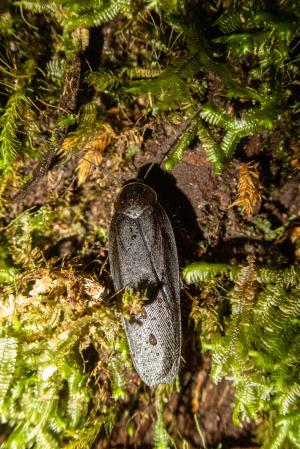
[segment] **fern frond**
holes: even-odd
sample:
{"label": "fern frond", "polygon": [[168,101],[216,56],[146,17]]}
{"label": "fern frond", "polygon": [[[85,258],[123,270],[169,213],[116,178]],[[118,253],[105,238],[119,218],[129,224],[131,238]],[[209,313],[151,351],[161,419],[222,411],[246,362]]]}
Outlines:
{"label": "fern frond", "polygon": [[206,153],[208,159],[213,165],[215,173],[218,174],[222,173],[224,167],[225,159],[224,155],[219,145],[210,134],[204,122],[200,119],[198,119],[198,125],[197,134],[200,141]]}
{"label": "fern frond", "polygon": [[259,132],[265,129],[273,129],[276,119],[276,105],[271,98],[269,104],[267,100],[266,105],[265,105],[244,115],[242,118],[235,118],[230,121],[229,118],[224,124],[220,119],[220,126],[227,130],[220,144],[220,147],[226,159],[230,160],[232,157],[237,145],[243,137],[250,136]]}
{"label": "fern frond", "polygon": [[260,23],[262,18],[266,12],[266,8],[264,3],[260,0],[250,0],[247,2],[235,2],[233,6],[228,10],[223,13],[217,20],[215,24],[219,26],[223,34],[228,34],[243,28],[256,26]]}
{"label": "fern frond", "polygon": [[212,363],[211,376],[214,382],[218,383],[224,376],[225,372],[226,374],[230,370],[226,370],[225,362],[228,362],[229,357],[228,356],[228,352],[229,338],[225,337],[221,337],[216,335],[211,342],[207,343],[205,340],[204,349],[207,350],[212,350]]}
{"label": "fern frond", "polygon": [[[215,39],[215,43],[223,43],[227,44],[231,52],[239,56],[249,53],[253,53],[259,57],[261,68],[266,68],[277,63],[281,63],[289,57],[289,45],[293,35],[297,30],[296,18],[290,15],[287,19],[284,13],[282,14],[280,10],[275,10],[271,13],[261,6],[256,5],[252,10],[245,10],[243,16],[244,16],[243,23],[232,20],[231,24],[236,26],[226,28],[226,13],[219,18],[221,24],[223,19],[225,27],[221,26],[221,30],[228,29],[227,33],[244,29],[244,33],[238,33],[226,35]],[[242,18],[241,12],[231,10],[229,14],[232,19],[238,15]]]}
{"label": "fern frond", "polygon": [[273,389],[269,379],[260,376],[256,374],[248,377],[246,372],[243,379],[242,377],[236,384],[236,393],[237,399],[233,414],[233,421],[235,425],[240,425],[241,422],[251,419],[255,419],[257,415],[263,406],[263,403],[269,399]]}
{"label": "fern frond", "polygon": [[231,160],[230,159],[234,153],[236,147],[240,140],[239,133],[235,130],[230,130],[228,131],[227,131],[222,140],[220,144],[220,147],[227,160]]}
{"label": "fern frond", "polygon": [[203,262],[195,262],[185,267],[182,273],[185,281],[189,284],[196,284],[200,283],[205,280],[218,275],[224,275],[228,277],[233,281],[237,275],[239,270],[236,267],[224,264],[209,263]]}
{"label": "fern frond", "polygon": [[[46,431],[45,442],[47,441],[47,429],[50,417],[55,411],[58,405],[59,397],[57,394],[57,389],[56,382],[50,376],[48,379],[44,378],[44,382],[40,382],[37,386],[35,394],[38,401],[43,401],[43,407],[38,410],[33,410],[30,402],[33,399],[28,395],[23,395],[21,403],[25,410],[27,409],[27,413],[28,419],[31,425],[31,428],[28,436],[30,440],[38,438],[38,435]],[[53,441],[52,440],[49,435],[49,441]]]}
{"label": "fern frond", "polygon": [[[254,261],[250,258],[248,266],[242,268],[239,272],[235,280],[235,284],[231,294],[231,300],[233,305],[232,316],[232,320],[228,329],[228,336],[230,340],[229,346],[229,350],[223,361],[223,365],[230,369],[230,364],[233,363],[233,358],[237,362],[241,370],[247,370],[247,360],[245,357],[245,353],[247,349],[247,345],[242,345],[242,337],[245,323],[250,319],[249,316],[255,295],[255,289],[253,284],[255,279]],[[234,364],[231,369],[234,371]]]}
{"label": "fern frond", "polygon": [[225,34],[234,32],[240,28],[243,22],[243,18],[241,15],[241,11],[238,9],[232,9],[229,11],[227,11],[220,16],[215,23],[215,24],[219,26],[221,31]]}
{"label": "fern frond", "polygon": [[145,79],[154,78],[158,77],[161,73],[161,69],[159,68],[143,68],[139,67],[141,68],[130,68],[126,69],[126,74],[128,75],[129,79],[137,79],[141,78]]}
{"label": "fern frond", "polygon": [[115,0],[111,1],[107,7],[102,6],[97,8],[90,14],[75,18],[68,19],[68,26],[72,29],[79,27],[89,28],[93,26],[99,26],[112,20],[117,16],[117,14],[121,13],[128,17],[131,17],[131,0]]}
{"label": "fern frond", "polygon": [[24,267],[35,267],[41,263],[43,259],[41,249],[35,243],[35,238],[42,233],[47,234],[52,220],[51,221],[52,210],[48,207],[42,207],[36,213],[31,213],[27,211],[19,215],[9,230],[11,256],[15,263]]}
{"label": "fern frond", "polygon": [[198,60],[196,52],[191,52],[186,55],[176,59],[172,61],[171,65],[163,72],[161,76],[167,78],[170,74],[174,75],[175,73],[180,79],[185,79],[193,77],[198,73],[200,69]]}
{"label": "fern frond", "polygon": [[54,1],[45,2],[42,0],[32,1],[28,0],[19,0],[17,5],[33,13],[37,13],[39,14],[43,13],[51,17],[55,20],[62,26],[66,26],[66,19],[70,13],[70,10],[64,5],[60,2]]}
{"label": "fern frond", "polygon": [[270,449],[280,449],[283,445],[288,433],[288,423],[286,422],[281,425],[276,433],[270,446]]}
{"label": "fern frond", "polygon": [[179,77],[175,69],[171,70],[165,69],[157,78],[132,82],[129,88],[126,88],[126,92],[133,94],[144,95],[150,95],[156,98],[156,107],[161,110],[169,110],[185,103],[190,103],[190,93],[187,85],[184,80]]}
{"label": "fern frond", "polygon": [[[268,284],[258,297],[257,310],[260,315],[262,321],[265,325],[267,331],[272,333],[273,336],[276,335],[280,336],[280,323],[284,324],[294,319],[297,320],[300,313],[300,305],[299,307],[300,294],[297,286],[289,292],[288,289],[292,287],[286,286],[280,279],[279,275],[276,284]],[[298,278],[298,286],[299,284],[299,276]]]}
{"label": "fern frond", "polygon": [[187,54],[186,56],[176,59],[171,65],[161,72],[157,78],[138,81],[133,81],[130,86],[126,91],[132,94],[149,94],[157,99],[156,106],[161,110],[168,110],[183,104],[191,104],[191,96],[186,79],[195,75],[199,70],[199,65],[194,55]]}
{"label": "fern frond", "polygon": [[17,351],[18,343],[16,337],[2,337],[0,340],[0,409],[1,409],[10,385],[12,381],[15,370],[17,357]]}
{"label": "fern frond", "polygon": [[11,168],[11,165],[14,159],[18,156],[20,147],[20,142],[17,135],[17,128],[19,125],[25,106],[29,103],[24,93],[21,91],[13,94],[9,97],[4,113],[0,119],[0,148],[1,154],[0,165],[0,169],[6,169]]}
{"label": "fern frond", "polygon": [[255,295],[255,291],[253,287],[254,282],[256,279],[256,271],[254,267],[254,258],[250,256],[247,258],[249,265],[240,269],[237,277],[235,280],[235,285],[231,295],[232,300],[237,302],[243,306],[247,305],[253,306],[253,300]]}
{"label": "fern frond", "polygon": [[[110,348],[113,352],[113,355],[108,362],[108,367],[110,374],[110,380],[112,392],[112,397],[116,400],[125,399],[128,395],[126,388],[126,370],[132,365],[130,359],[129,353],[129,349],[127,343],[125,339],[117,338],[113,337],[112,339],[108,339],[108,344]],[[139,303],[138,307],[135,311],[135,313],[139,314],[141,310],[141,297],[135,298],[135,302]],[[132,298],[132,292],[127,299],[131,296]],[[122,296],[126,296],[126,293]]]}
{"label": "fern frond", "polygon": [[221,110],[210,104],[205,104],[202,108],[200,115],[204,120],[212,125],[221,127],[227,130],[231,128],[233,120],[233,117],[232,117],[224,111]]}
{"label": "fern frond", "polygon": [[181,135],[179,140],[175,147],[172,151],[170,155],[165,159],[164,164],[165,169],[169,171],[173,169],[182,159],[185,151],[191,143],[195,137],[196,136],[197,128],[198,128],[197,124],[194,124],[191,128],[186,131]]}
{"label": "fern frond", "polygon": [[84,388],[82,388],[87,380],[87,375],[82,375],[80,372],[80,367],[77,363],[76,371],[74,368],[74,364],[76,367],[76,362],[72,361],[72,368],[69,364],[65,371],[68,376],[67,378],[69,394],[68,395],[67,408],[67,412],[70,418],[70,428],[75,429],[82,425],[87,416],[89,401],[90,398],[87,394],[87,390]]}
{"label": "fern frond", "polygon": [[268,268],[262,268],[258,270],[257,279],[260,283],[265,284],[274,284],[278,283],[285,286],[287,288],[293,287],[297,285],[300,281],[300,275],[299,268],[295,266],[292,266],[282,270],[276,270]]}
{"label": "fern frond", "polygon": [[[296,401],[299,401],[300,397],[300,384],[296,383],[290,387],[287,393],[283,395],[280,399],[281,403],[280,406],[281,412],[284,416],[285,415],[291,410]],[[298,315],[299,316],[300,314],[300,310]]]}
{"label": "fern frond", "polygon": [[275,112],[272,108],[262,108],[248,113],[244,117],[240,119],[236,119],[231,129],[239,133],[241,137],[254,134],[264,128],[268,129],[272,129],[274,125],[274,118],[276,117]]}
{"label": "fern frond", "polygon": [[38,2],[32,1],[27,1],[25,0],[19,3],[26,9],[34,13],[44,13],[48,11],[50,6],[49,3],[54,4],[54,2],[50,2],[36,1]]}
{"label": "fern frond", "polygon": [[[7,448],[29,448],[34,444],[38,447],[44,448],[60,447],[63,435],[64,442],[71,437],[65,429],[72,429],[72,436],[80,438],[82,435],[81,443],[92,445],[97,433],[94,426],[88,430],[88,435],[80,433],[82,429],[87,430],[83,424],[86,417],[92,395],[91,388],[88,384],[88,377],[79,361],[78,345],[86,336],[88,343],[91,337],[89,331],[101,323],[101,327],[95,331],[96,339],[105,330],[105,338],[113,338],[115,334],[108,316],[93,306],[89,312],[85,314],[88,303],[84,298],[85,309],[78,306],[79,299],[73,312],[68,301],[64,302],[64,316],[60,312],[55,319],[48,319],[44,311],[45,306],[54,310],[60,306],[58,296],[53,295],[52,299],[45,304],[45,295],[54,288],[58,289],[61,295],[66,296],[66,287],[71,288],[70,282],[73,278],[67,277],[61,274],[61,278],[51,279],[47,270],[41,269],[44,274],[44,283],[36,281],[29,292],[33,295],[28,298],[18,296],[14,302],[14,313],[16,328],[12,327],[11,332],[21,333],[18,319],[22,320],[21,334],[16,340],[20,346],[19,350],[22,356],[14,374],[18,380],[10,390],[10,394],[6,396],[1,412],[2,421],[7,422],[15,428],[5,443]],[[44,321],[43,326],[32,331],[30,324],[30,319],[36,323],[43,316]],[[112,415],[108,417],[104,412],[105,418],[101,422],[103,426],[106,416],[111,426],[113,422]],[[109,324],[109,330],[104,326],[108,320]],[[78,440],[73,447],[80,447]],[[5,369],[5,364],[1,363],[0,372],[1,368]],[[6,318],[1,315],[2,320]]]}
{"label": "fern frond", "polygon": [[200,114],[201,118],[212,125],[220,127],[227,131],[220,144],[220,148],[226,159],[230,160],[234,152],[237,145],[242,137],[248,136],[256,133],[265,128],[272,129],[276,115],[274,110],[275,108],[270,105],[264,106],[246,114],[243,118],[235,118],[210,104],[205,104]]}
{"label": "fern frond", "polygon": [[100,90],[102,92],[107,91],[105,90],[110,89],[120,84],[120,79],[119,75],[107,70],[101,70],[97,71],[94,71],[89,74],[88,78],[87,78],[90,85],[94,86]]}
{"label": "fern frond", "polygon": [[94,126],[97,120],[98,108],[98,106],[94,103],[87,103],[80,108],[79,115],[79,126],[83,126],[87,125]]}
{"label": "fern frond", "polygon": [[65,62],[66,61],[55,58],[57,59],[53,59],[47,63],[46,67],[47,73],[48,78],[56,82],[60,80],[62,81],[65,68]]}

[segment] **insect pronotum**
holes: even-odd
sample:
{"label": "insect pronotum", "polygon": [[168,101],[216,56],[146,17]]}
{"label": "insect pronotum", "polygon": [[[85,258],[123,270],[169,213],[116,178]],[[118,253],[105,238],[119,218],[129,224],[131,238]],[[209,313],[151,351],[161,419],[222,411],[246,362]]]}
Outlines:
{"label": "insect pronotum", "polygon": [[109,258],[113,280],[116,291],[131,288],[136,291],[147,292],[147,299],[140,314],[129,320],[125,319],[123,321],[134,365],[142,380],[148,385],[152,387],[162,383],[170,383],[178,373],[181,348],[181,328],[179,272],[177,250],[173,231],[168,216],[158,201],[156,192],[141,181],[134,181],[125,185],[118,196],[115,203],[115,210],[112,220],[109,233]]}

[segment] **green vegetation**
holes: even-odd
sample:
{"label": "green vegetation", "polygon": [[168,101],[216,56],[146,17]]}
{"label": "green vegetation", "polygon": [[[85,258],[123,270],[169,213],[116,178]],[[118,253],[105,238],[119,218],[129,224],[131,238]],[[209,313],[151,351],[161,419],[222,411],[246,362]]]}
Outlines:
{"label": "green vegetation", "polygon": [[[236,425],[245,420],[258,419],[266,415],[258,429],[258,435],[263,447],[275,449],[282,447],[300,447],[300,394],[299,361],[300,330],[299,326],[300,274],[299,269],[292,267],[282,270],[275,270],[255,267],[251,259],[249,265],[239,269],[237,275],[235,268],[214,264],[195,263],[185,268],[184,277],[187,282],[198,284],[205,292],[205,287],[209,285],[209,291],[219,287],[222,278],[223,298],[216,304],[209,304],[208,296],[194,299],[191,313],[200,330],[202,351],[212,351],[212,379],[217,382],[226,377],[234,382],[236,398],[233,419]],[[227,283],[225,296],[223,287]],[[231,276],[235,272],[234,283]]]}
{"label": "green vegetation", "polygon": [[[41,236],[50,238],[54,221],[57,216],[46,206],[35,213],[24,212],[12,223],[7,232],[10,238],[8,247],[19,273],[13,278],[6,279],[7,286],[1,300],[1,356],[0,381],[1,419],[13,429],[3,447],[10,448],[40,447],[55,448],[63,441],[70,441],[68,447],[89,447],[103,426],[109,433],[115,420],[115,404],[117,400],[126,396],[122,371],[130,364],[119,321],[120,309],[108,305],[106,288],[93,278],[81,276],[75,265],[69,268],[55,268],[44,263],[42,252],[35,244]],[[86,359],[86,349],[93,347],[98,356],[94,360]],[[102,401],[106,393],[105,384],[111,395],[108,401]],[[124,312],[135,304],[133,298],[129,305],[124,304]],[[98,376],[102,376],[102,385],[98,384]],[[93,409],[88,408],[93,400]]]}
{"label": "green vegetation", "polygon": [[[202,147],[215,175],[223,174],[236,157],[240,163],[238,198],[231,206],[240,206],[251,217],[254,205],[269,194],[261,187],[259,177],[263,169],[248,159],[244,143],[252,136],[270,139],[274,131],[280,134],[277,150],[269,146],[277,185],[293,177],[299,168],[299,151],[294,144],[299,102],[296,98],[300,4],[298,0],[191,1],[171,0],[136,1],[130,0],[70,0],[36,1],[8,0],[0,4],[0,283],[0,416],[3,427],[3,449],[90,449],[99,437],[110,436],[119,419],[126,429],[126,439],[138,435],[140,428],[133,417],[146,415],[152,422],[153,445],[158,449],[171,448],[179,441],[183,448],[189,448],[186,438],[177,431],[167,406],[172,390],[159,387],[154,394],[144,386],[134,373],[121,323],[124,316],[128,318],[140,310],[143,293],[126,292],[121,299],[113,294],[107,264],[107,233],[112,197],[105,197],[104,190],[114,193],[114,182],[104,173],[126,173],[136,156],[143,155],[152,131],[165,122],[172,128],[172,142],[163,142],[164,169],[172,171],[193,146]],[[290,260],[278,261],[272,254],[274,241],[289,239],[293,217],[273,226],[270,207],[251,221],[255,232],[261,232],[266,251],[257,263],[252,259],[245,265],[224,263],[215,256],[212,262],[193,262],[183,269],[183,278],[190,287],[191,313],[196,329],[188,329],[194,342],[201,338],[201,352],[210,351],[212,359],[211,377],[216,382],[225,377],[232,380],[235,389],[234,422],[238,426],[248,419],[257,421],[256,439],[265,448],[280,449],[300,448],[300,388],[299,365],[300,273]],[[299,225],[290,238],[299,245]]]}

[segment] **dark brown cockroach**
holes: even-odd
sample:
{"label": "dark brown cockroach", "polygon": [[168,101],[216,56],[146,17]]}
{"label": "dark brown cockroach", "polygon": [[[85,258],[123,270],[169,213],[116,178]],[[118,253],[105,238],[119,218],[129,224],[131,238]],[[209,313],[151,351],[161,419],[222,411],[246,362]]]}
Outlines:
{"label": "dark brown cockroach", "polygon": [[181,327],[179,271],[177,251],[174,235],[169,219],[165,211],[159,203],[155,191],[142,182],[138,181],[133,181],[124,186],[115,203],[115,210],[112,220],[109,233],[109,258],[113,280],[116,291],[123,291],[130,288],[135,291],[146,292],[147,299],[140,314],[129,320],[125,319],[123,321],[134,365],[142,380],[148,385],[152,387],[162,383],[170,383],[178,373],[181,349]]}

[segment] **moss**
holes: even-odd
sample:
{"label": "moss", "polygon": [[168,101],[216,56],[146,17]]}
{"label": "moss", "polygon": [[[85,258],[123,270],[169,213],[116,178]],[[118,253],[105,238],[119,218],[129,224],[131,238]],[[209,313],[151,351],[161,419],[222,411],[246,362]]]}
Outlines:
{"label": "moss", "polygon": [[[279,182],[298,171],[298,153],[292,140],[298,106],[294,94],[297,71],[296,40],[299,23],[297,1],[275,1],[245,0],[241,2],[192,2],[159,0],[150,2],[123,0],[92,1],[60,0],[20,1],[0,4],[0,65],[1,81],[0,104],[0,209],[1,231],[0,278],[2,289],[0,308],[0,419],[8,428],[4,448],[90,448],[101,433],[109,434],[123,411],[134,414],[135,396],[145,405],[151,398],[134,375],[120,319],[140,306],[140,296],[129,293],[120,301],[114,296],[107,278],[106,253],[108,212],[100,221],[93,214],[93,206],[104,188],[115,189],[105,173],[129,166],[146,149],[154,124],[164,120],[176,123],[177,131],[164,162],[166,170],[172,170],[181,162],[187,149],[202,144],[209,164],[219,176],[236,156],[242,162],[247,158],[244,143],[250,136],[271,136],[274,129],[281,131],[281,154],[270,154],[271,161],[285,160],[284,172],[279,170]],[[226,376],[234,380],[236,390],[234,419],[236,423],[243,419],[259,419],[262,423],[257,435],[266,447],[299,446],[299,371],[297,362],[299,313],[299,273],[295,268],[281,269],[231,266],[217,259],[213,262],[195,262],[184,269],[184,278],[200,287],[200,294],[193,297],[192,315],[195,325],[194,339],[201,337],[203,350],[212,350],[214,380]],[[164,405],[171,393],[157,391],[156,402],[157,417],[154,432],[154,447],[169,447],[173,444],[164,413]],[[262,219],[258,216],[253,224],[264,233],[264,244],[288,237],[290,222],[273,230],[270,217]],[[202,303],[210,295],[226,298],[223,303]],[[244,202],[261,196],[255,186]],[[48,193],[45,187],[48,173]]]}

